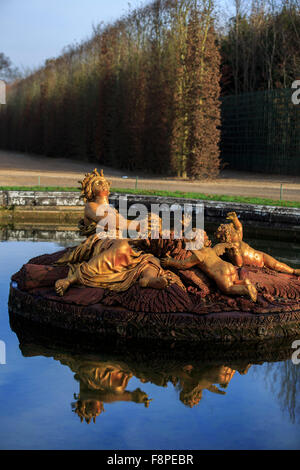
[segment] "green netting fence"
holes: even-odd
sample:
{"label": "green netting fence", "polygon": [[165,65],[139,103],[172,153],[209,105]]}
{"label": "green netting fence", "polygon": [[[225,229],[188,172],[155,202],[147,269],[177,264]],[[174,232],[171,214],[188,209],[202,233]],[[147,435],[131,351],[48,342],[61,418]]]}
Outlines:
{"label": "green netting fence", "polygon": [[292,94],[296,91],[291,89],[280,89],[276,90],[264,91],[233,96],[222,97],[222,132],[221,153],[223,162],[226,162],[229,169],[289,175],[300,175],[300,106],[292,103]]}

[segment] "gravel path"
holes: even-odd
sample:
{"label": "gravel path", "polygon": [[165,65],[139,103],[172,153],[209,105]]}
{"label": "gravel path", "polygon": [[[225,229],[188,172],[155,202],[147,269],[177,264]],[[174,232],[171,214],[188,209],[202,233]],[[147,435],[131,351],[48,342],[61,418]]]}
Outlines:
{"label": "gravel path", "polygon": [[[135,188],[136,176],[138,176],[138,189],[155,189],[160,190],[196,192],[208,194],[223,194],[235,196],[263,197],[275,199],[280,199],[280,185],[283,184],[283,198],[287,200],[300,201],[300,176],[267,175],[224,170],[219,178],[211,181],[203,181],[191,182],[180,179],[167,177],[160,178],[147,175],[139,172],[138,175],[105,167],[103,167],[106,176],[112,181],[113,187],[124,188]],[[86,172],[92,171],[95,167],[102,168],[100,164],[40,156],[0,150],[0,186],[30,186],[37,185],[40,178],[41,186],[78,186],[78,182]],[[127,179],[121,178],[128,175]]]}

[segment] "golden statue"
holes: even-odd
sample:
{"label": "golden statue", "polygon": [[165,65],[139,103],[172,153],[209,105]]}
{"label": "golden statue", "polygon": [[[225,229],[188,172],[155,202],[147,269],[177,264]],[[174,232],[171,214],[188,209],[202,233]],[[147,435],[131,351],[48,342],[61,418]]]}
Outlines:
{"label": "golden statue", "polygon": [[[115,229],[115,238],[126,238],[125,232],[130,228],[132,221],[126,219],[115,209],[109,206],[109,199],[111,183],[104,177],[103,169],[99,173],[96,168],[92,173],[87,173],[82,181],[78,181],[81,185],[81,197],[85,202],[84,217],[79,223],[78,227],[80,231],[80,235],[88,237],[95,234],[98,225],[99,230],[107,231],[109,222],[110,220]],[[149,234],[151,233],[151,224],[155,218],[153,214],[150,214],[144,222]],[[158,220],[155,220],[159,230],[161,230],[161,220],[158,216]],[[141,231],[141,224],[137,223],[136,228],[137,232]],[[98,215],[98,211],[101,206],[103,206],[103,214]],[[105,210],[105,206],[109,207],[109,213]],[[135,244],[133,240],[131,240],[131,244]],[[103,226],[100,222],[103,221]]]}
{"label": "golden statue", "polygon": [[80,386],[79,394],[73,394],[77,401],[73,405],[73,412],[79,416],[81,422],[85,421],[89,424],[93,419],[94,423],[97,417],[105,411],[104,404],[110,404],[118,402],[131,402],[149,407],[152,400],[145,392],[138,388],[133,391],[127,390],[130,380],[135,377],[143,384],[151,383],[159,387],[166,388],[170,382],[179,392],[179,399],[186,406],[192,408],[199,404],[203,396],[203,391],[226,396],[226,390],[237,371],[241,374],[246,374],[251,366],[250,364],[244,365],[239,364],[235,365],[212,364],[203,362],[187,363],[172,358],[171,364],[161,359],[154,366],[130,360],[126,363],[126,357],[120,362],[113,359],[80,358],[64,355],[54,355],[54,358],[70,368],[74,374],[75,380],[79,382]]}
{"label": "golden statue", "polygon": [[[242,296],[246,295],[251,298],[253,302],[257,301],[257,289],[249,279],[240,280],[236,266],[253,265],[261,268],[265,266],[283,273],[300,275],[300,269],[294,269],[264,253],[255,250],[243,241],[243,228],[235,212],[228,213],[227,217],[233,223],[221,225],[215,234],[220,243],[213,247],[205,232],[204,248],[197,250],[193,250],[191,257],[184,261],[178,261],[166,257],[161,263],[153,254],[144,252],[139,250],[139,240],[123,239],[124,229],[127,230],[131,221],[123,218],[116,209],[111,209],[115,227],[115,236],[109,238],[107,231],[107,213],[105,206],[109,207],[109,200],[110,182],[104,177],[103,170],[99,173],[96,168],[92,173],[86,174],[84,179],[81,183],[81,196],[85,202],[84,218],[80,223],[81,234],[87,235],[87,239],[78,246],[65,254],[56,264],[69,265],[70,269],[67,278],[58,280],[55,286],[57,294],[63,296],[66,290],[73,284],[91,287],[99,287],[118,292],[127,291],[133,284],[138,283],[142,287],[149,287],[159,289],[164,289],[174,282],[183,289],[186,289],[177,275],[168,269],[188,270],[197,265],[209,277],[214,280],[221,292],[227,295]],[[226,253],[231,263],[220,259]],[[96,232],[100,225],[102,233],[102,239]],[[158,228],[161,235],[162,225],[160,219]],[[102,205],[102,214],[98,215]],[[148,234],[149,228],[150,214],[148,221]]]}
{"label": "golden statue", "polygon": [[139,388],[133,391],[126,390],[127,386],[133,375],[128,369],[121,364],[96,361],[74,360],[68,360],[66,361],[61,361],[64,365],[68,365],[75,374],[75,378],[80,384],[80,393],[73,396],[77,401],[73,406],[73,410],[83,423],[84,419],[88,425],[93,420],[94,424],[98,416],[105,411],[104,407],[104,403],[131,402],[142,404],[148,409],[151,401],[146,393]]}
{"label": "golden statue", "polygon": [[230,249],[232,247],[231,243],[221,243],[212,248],[212,244],[207,235],[204,231],[204,247],[200,250],[195,250],[189,258],[183,261],[178,261],[171,258],[166,258],[161,261],[162,266],[166,268],[174,268],[178,270],[187,270],[197,266],[209,277],[214,280],[220,290],[227,295],[248,296],[256,303],[257,297],[257,292],[256,288],[249,279],[240,280],[236,269],[232,264],[222,260],[220,256],[224,254],[226,249]]}
{"label": "golden statue", "polygon": [[[198,355],[190,352],[183,355],[174,349],[163,350],[161,355],[149,350],[145,356],[145,345],[137,348],[118,348],[104,347],[103,353],[91,353],[67,352],[63,349],[53,348],[53,342],[50,349],[47,341],[45,346],[33,341],[31,329],[22,327],[18,332],[22,338],[20,346],[23,356],[28,357],[35,357],[39,356],[50,357],[67,367],[74,373],[74,378],[79,385],[79,393],[73,394],[77,403],[72,403],[73,412],[80,417],[80,420],[89,423],[105,411],[104,406],[116,403],[123,403],[130,402],[143,405],[148,409],[152,401],[148,394],[141,389],[146,383],[165,389],[172,385],[177,392],[178,399],[186,406],[191,408],[199,404],[203,396],[204,391],[220,395],[225,395],[235,374],[246,375],[251,367],[251,363],[244,360],[238,360],[237,362],[213,361],[202,356],[201,347]],[[139,387],[128,391],[132,378],[139,381]],[[207,350],[203,355],[207,357]]]}
{"label": "golden statue", "polygon": [[[70,270],[67,278],[58,280],[55,285],[56,293],[63,296],[67,289],[73,284],[90,287],[99,287],[117,292],[127,291],[137,281],[141,287],[149,287],[157,289],[163,289],[176,282],[181,288],[185,289],[179,278],[170,271],[165,272],[162,268],[158,259],[151,254],[147,254],[134,249],[132,240],[124,239],[111,239],[107,238],[101,239],[95,234],[90,236],[77,247],[70,252],[68,251],[56,264],[69,266]],[[96,227],[104,216],[98,216],[97,212],[99,205],[109,205],[108,199],[110,184],[105,178],[102,170],[100,175],[96,169],[91,174],[87,174],[82,184],[82,193],[85,203],[84,219],[81,223],[81,232],[92,233],[96,231]],[[126,228],[130,221],[124,220],[116,209],[112,216],[116,216],[117,226],[119,232],[121,221]]]}
{"label": "golden statue", "polygon": [[[178,397],[184,405],[192,408],[199,404],[205,390],[215,394],[226,395],[226,390],[236,371],[230,367],[223,365],[202,365],[201,369],[190,365],[160,372],[148,370],[146,375],[138,369],[131,373],[130,368],[111,362],[97,363],[82,361],[61,361],[64,365],[68,365],[75,374],[75,378],[80,384],[80,393],[73,396],[77,401],[73,405],[73,412],[80,418],[81,422],[86,421],[89,425],[92,420],[96,423],[96,418],[105,411],[104,404],[109,404],[117,402],[132,402],[143,405],[148,408],[152,399],[138,387],[134,392],[126,389],[132,377],[136,377],[144,384],[151,383],[161,387],[166,387],[170,381],[180,392]],[[220,385],[221,389],[216,384]]]}
{"label": "golden statue", "polygon": [[290,274],[300,275],[300,269],[295,269],[277,260],[271,256],[263,252],[254,249],[243,241],[243,226],[235,212],[231,212],[227,214],[227,219],[232,221],[232,223],[226,224],[222,224],[218,229],[216,233],[217,239],[222,243],[228,243],[232,246],[226,249],[226,253],[231,261],[236,266],[241,267],[245,265],[254,266],[261,268],[266,267],[279,272]]}
{"label": "golden statue", "polygon": [[[104,176],[103,170],[99,173],[96,168],[92,173],[87,173],[82,181],[78,181],[81,185],[81,194],[80,198],[84,200],[85,204],[84,214],[84,218],[79,222],[78,226],[80,231],[80,235],[85,236],[94,235],[96,232],[97,224],[101,223],[102,219],[107,218],[108,214],[107,212],[100,216],[96,213],[100,205],[107,206],[109,205],[109,197],[111,184]],[[111,209],[116,221],[116,231],[119,232],[120,227],[127,228],[129,222],[122,217],[117,210],[113,210]]]}
{"label": "golden statue", "polygon": [[[137,251],[129,244],[128,240],[112,240],[108,239],[100,240],[96,235],[84,242],[71,253],[66,253],[56,264],[68,264],[70,267],[68,277],[57,281],[55,287],[57,294],[63,296],[67,289],[74,284],[90,287],[99,287],[117,292],[124,292],[137,282],[144,288],[149,287],[157,289],[163,289],[176,282],[181,288],[185,289],[179,278],[170,271],[164,271],[160,265],[160,261],[151,254],[142,253],[141,251]],[[91,244],[93,247],[93,252],[91,249]]]}

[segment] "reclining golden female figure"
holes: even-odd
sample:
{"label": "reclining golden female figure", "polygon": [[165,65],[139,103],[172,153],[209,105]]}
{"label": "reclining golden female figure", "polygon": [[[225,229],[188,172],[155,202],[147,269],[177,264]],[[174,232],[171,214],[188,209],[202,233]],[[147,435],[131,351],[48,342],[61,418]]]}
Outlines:
{"label": "reclining golden female figure", "polygon": [[69,263],[67,258],[60,259],[58,264],[67,264],[71,267],[68,276],[69,277],[56,281],[55,288],[58,295],[63,296],[67,289],[74,284],[90,287],[99,287],[117,292],[123,292],[127,290],[134,284],[138,282],[141,287],[149,287],[159,289],[163,289],[176,282],[181,288],[185,289],[179,278],[171,272],[164,271],[161,266],[159,260],[152,255],[143,253],[135,250],[130,246],[127,240],[111,240],[107,239],[95,241],[92,257],[86,261],[85,243],[78,247],[81,252],[77,258],[75,263]]}
{"label": "reclining golden female figure", "polygon": [[[95,168],[91,174],[87,174],[82,183],[82,196],[85,202],[85,208],[83,226],[86,230],[86,235],[90,234],[87,239],[74,249],[62,256],[55,264],[62,265],[68,265],[70,269],[68,277],[57,281],[55,287],[57,294],[63,296],[67,289],[73,284],[91,287],[99,287],[118,292],[127,291],[137,281],[141,287],[149,287],[159,289],[163,289],[176,282],[181,288],[185,289],[179,278],[171,272],[165,272],[162,268],[158,259],[151,254],[143,253],[134,249],[130,240],[124,239],[112,239],[106,238],[102,239],[95,233],[97,224],[107,215],[97,216],[97,210],[100,205],[108,204],[108,200],[110,184],[103,176],[103,170],[100,175]],[[121,226],[126,228],[129,221],[121,221],[121,215],[115,210],[117,234]]]}
{"label": "reclining golden female figure", "polygon": [[254,249],[243,241],[243,227],[235,212],[231,212],[227,214],[227,219],[233,222],[229,224],[222,224],[218,229],[215,235],[221,243],[229,243],[233,246],[225,251],[231,262],[236,266],[241,267],[245,265],[263,268],[264,266],[279,272],[290,274],[300,275],[300,269],[295,269],[277,260],[271,256],[263,252]]}
{"label": "reclining golden female figure", "polygon": [[[97,224],[101,223],[102,219],[107,218],[108,214],[107,212],[100,216],[97,213],[99,206],[109,206],[109,196],[111,183],[103,176],[103,169],[99,174],[96,168],[92,173],[86,174],[82,182],[78,182],[81,184],[81,198],[85,201],[84,218],[79,223],[80,234],[87,237],[96,233]],[[120,215],[116,209],[111,215],[115,216],[116,228],[117,234],[121,228],[127,228],[129,222]]]}
{"label": "reclining golden female figure", "polygon": [[[81,198],[85,201],[84,217],[78,224],[80,235],[88,237],[95,234],[97,230],[97,224],[99,229],[103,232],[107,231],[109,223],[114,228],[115,234],[114,238],[126,238],[128,234],[125,234],[130,227],[135,228],[137,232],[141,231],[141,223],[137,223],[135,227],[133,221],[125,219],[116,209],[113,209],[109,204],[109,199],[111,183],[103,176],[103,169],[99,174],[96,168],[92,173],[88,173],[80,184],[81,184]],[[153,215],[143,222],[146,229],[148,228],[148,233],[150,233],[151,226],[149,225],[154,216]],[[159,228],[161,229],[161,221],[158,217],[157,223]],[[130,244],[134,245],[135,243],[132,239]],[[109,212],[105,208],[109,206]],[[103,210],[99,211],[100,207]]]}
{"label": "reclining golden female figure", "polygon": [[161,265],[166,268],[174,268],[180,270],[186,270],[196,266],[200,268],[209,277],[214,280],[220,290],[227,295],[248,296],[256,303],[257,297],[257,291],[255,287],[249,279],[240,280],[236,268],[230,263],[224,261],[219,257],[225,253],[225,249],[230,249],[232,245],[229,243],[221,243],[212,248],[211,243],[205,231],[204,233],[204,248],[194,251],[191,257],[183,261],[178,261],[171,258],[166,258],[161,261]]}

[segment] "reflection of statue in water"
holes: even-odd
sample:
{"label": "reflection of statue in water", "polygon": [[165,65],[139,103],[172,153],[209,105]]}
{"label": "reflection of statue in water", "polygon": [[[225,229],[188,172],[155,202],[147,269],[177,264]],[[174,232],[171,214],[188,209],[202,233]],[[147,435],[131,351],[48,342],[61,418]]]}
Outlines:
{"label": "reflection of statue in water", "polygon": [[93,420],[95,422],[97,417],[104,411],[104,403],[125,402],[133,402],[139,404],[143,404],[148,409],[151,400],[149,399],[147,394],[138,388],[132,392],[125,389],[133,375],[127,368],[124,369],[120,364],[103,362],[67,360],[60,360],[63,364],[68,365],[75,374],[75,378],[80,384],[80,391],[79,395],[73,395],[77,402],[72,405],[73,410],[80,418],[82,423],[84,419],[88,424]]}
{"label": "reflection of statue in water", "polygon": [[236,268],[230,263],[224,261],[219,257],[224,254],[226,249],[231,249],[231,243],[221,243],[212,248],[211,242],[205,232],[204,239],[204,248],[200,250],[195,250],[192,255],[188,259],[181,261],[175,260],[171,258],[166,258],[160,262],[166,268],[174,268],[180,270],[187,270],[197,266],[205,273],[216,282],[217,285],[222,292],[228,295],[249,296],[255,303],[257,299],[257,291],[255,287],[248,278],[240,281]]}
{"label": "reflection of statue in water", "polygon": [[[149,287],[157,289],[164,289],[174,282],[184,289],[183,285],[178,277],[171,272],[163,270],[158,259],[151,254],[147,254],[136,250],[127,239],[100,239],[96,234],[90,236],[80,245],[66,254],[56,263],[62,265],[69,264],[70,270],[67,278],[58,280],[55,285],[56,291],[61,297],[72,284],[90,287],[100,287],[117,292],[127,291],[137,281],[141,287]],[[86,201],[84,219],[81,223],[81,232],[91,233],[95,232],[97,223],[101,223],[105,216],[97,216],[97,208],[103,204],[108,204],[109,184],[102,174],[95,171],[87,175],[82,184],[83,197]],[[117,233],[120,229],[121,221],[121,215],[115,210]],[[123,219],[123,226],[127,227],[128,221]]]}
{"label": "reflection of statue in water", "polygon": [[196,372],[195,376],[194,371],[188,367],[185,368],[186,377],[181,377],[179,382],[180,394],[180,400],[187,406],[191,408],[198,405],[203,396],[203,391],[206,390],[214,394],[225,395],[226,391],[218,389],[217,384],[225,390],[228,386],[236,371],[229,367],[225,366],[217,366],[213,367],[211,366],[203,370],[201,376]]}
{"label": "reflection of statue in water", "polygon": [[[246,374],[251,366],[238,366],[234,369],[228,366],[207,364],[195,365],[186,365],[174,364],[169,368],[162,364],[160,370],[149,367],[145,370],[143,366],[121,364],[110,361],[101,362],[80,360],[76,361],[60,359],[61,363],[70,367],[75,374],[75,379],[80,382],[80,393],[75,397],[77,401],[73,406],[74,412],[80,417],[81,421],[85,420],[89,423],[105,411],[103,403],[123,402],[130,401],[144,405],[148,408],[151,401],[146,393],[139,388],[132,392],[125,390],[130,380],[134,375],[144,384],[149,382],[159,386],[165,386],[170,382],[180,390],[179,398],[182,403],[190,408],[198,404],[201,399],[204,390],[221,395],[226,395],[225,391],[237,370],[242,374]],[[218,389],[217,384],[224,390]]]}
{"label": "reflection of statue in water", "polygon": [[265,253],[255,250],[243,241],[243,227],[235,212],[231,212],[227,214],[227,218],[233,222],[229,224],[223,224],[217,229],[216,236],[221,243],[228,243],[232,245],[228,248],[226,248],[226,253],[232,263],[236,266],[241,267],[245,265],[252,266],[256,266],[260,268],[266,267],[279,272],[290,274],[300,275],[300,269],[294,269],[283,263],[278,261],[269,255]]}
{"label": "reflection of statue in water", "polygon": [[[232,366],[201,363],[199,364],[178,364],[167,368],[162,366],[160,371],[152,371],[148,370],[147,373],[140,371],[136,371],[135,375],[144,383],[150,382],[156,385],[166,387],[169,382],[179,391],[179,400],[186,406],[192,408],[200,403],[203,396],[203,391],[207,390],[212,393],[222,395],[226,395],[225,391],[233,377],[237,371],[242,375],[246,375],[251,366],[250,364],[245,365],[243,364]],[[218,385],[224,390],[220,390],[217,385]]]}
{"label": "reflection of statue in water", "polygon": [[[80,417],[81,421],[85,420],[89,423],[105,411],[103,405],[119,402],[131,402],[149,407],[151,400],[147,393],[138,388],[133,391],[127,390],[131,379],[136,378],[143,384],[150,383],[160,388],[167,388],[170,383],[178,390],[180,400],[185,406],[193,407],[199,403],[205,390],[218,395],[226,395],[225,391],[237,371],[241,375],[247,374],[251,366],[246,359],[236,362],[208,362],[200,356],[195,358],[193,353],[188,360],[184,359],[186,355],[177,357],[176,350],[163,350],[160,355],[152,350],[127,347],[119,351],[117,346],[112,354],[110,347],[108,352],[94,355],[74,354],[39,345],[33,343],[31,330],[27,332],[22,326],[19,333],[23,338],[20,343],[20,349],[25,357],[43,356],[52,358],[70,369],[74,374],[74,379],[80,383],[80,389],[79,394],[74,396],[76,401],[72,406],[75,413]],[[29,334],[28,342],[24,341],[24,335]]]}
{"label": "reflection of statue in water", "polygon": [[[24,357],[49,357],[69,368],[74,373],[74,377],[80,384],[80,392],[73,407],[76,414],[89,422],[104,412],[104,403],[129,402],[143,404],[148,407],[150,400],[147,394],[139,388],[133,391],[126,390],[131,379],[135,377],[143,384],[151,383],[159,387],[167,387],[171,383],[178,391],[179,399],[184,405],[192,407],[198,404],[205,390],[221,396],[225,394],[225,390],[237,372],[242,375],[247,374],[252,364],[259,364],[267,383],[280,400],[282,408],[289,411],[292,419],[300,415],[299,398],[300,368],[291,362],[291,339],[261,342],[259,349],[256,343],[249,342],[235,343],[231,346],[211,343],[190,344],[180,347],[174,347],[162,348],[153,343],[135,342],[113,342],[108,338],[106,342],[97,343],[97,349],[101,348],[101,353],[90,353],[78,352],[78,344],[74,349],[74,353],[70,352],[70,341],[60,334],[55,335],[50,331],[35,329],[23,319],[10,312],[10,326],[17,335],[20,343],[20,349]],[[88,352],[91,346],[88,339]]]}

